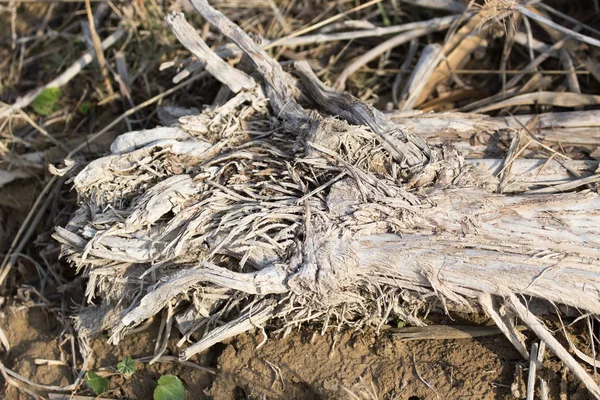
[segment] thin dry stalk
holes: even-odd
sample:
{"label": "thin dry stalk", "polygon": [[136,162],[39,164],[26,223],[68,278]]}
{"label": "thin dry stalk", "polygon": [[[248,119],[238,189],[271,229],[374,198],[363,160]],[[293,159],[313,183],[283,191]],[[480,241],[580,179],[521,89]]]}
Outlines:
{"label": "thin dry stalk", "polygon": [[111,82],[110,81],[102,44],[100,39],[97,33],[94,18],[90,4],[90,0],[85,0],[86,14],[87,12],[89,30],[94,50],[100,69],[104,82],[107,93],[110,98],[114,93]]}
{"label": "thin dry stalk", "polygon": [[[49,88],[59,87],[63,86],[80,73],[82,69],[91,63],[94,58],[95,51],[92,49],[85,52],[79,59],[60,75],[50,82],[32,91],[20,98],[13,104],[0,109],[0,118],[6,118],[14,112],[30,105],[40,93]],[[124,28],[120,27],[103,41],[102,40],[101,47],[103,51],[109,48],[122,38],[126,31]]]}

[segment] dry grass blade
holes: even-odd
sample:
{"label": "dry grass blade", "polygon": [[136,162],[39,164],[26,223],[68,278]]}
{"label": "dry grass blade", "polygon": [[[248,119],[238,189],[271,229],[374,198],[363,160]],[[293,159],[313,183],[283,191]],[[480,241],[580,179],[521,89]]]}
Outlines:
{"label": "dry grass blade", "polygon": [[519,5],[515,6],[515,10],[528,17],[532,19],[556,30],[572,38],[595,47],[600,47],[600,40],[599,40],[564,27],[532,11],[526,7]]}
{"label": "dry grass blade", "polygon": [[408,97],[399,107],[400,111],[412,109],[417,101],[417,99],[421,97],[422,92],[434,71],[443,58],[442,47],[438,44],[432,44],[427,46],[422,52],[420,57],[406,85],[402,95]]}
{"label": "dry grass blade", "polygon": [[[344,32],[325,34],[318,34],[295,37],[296,38],[287,38],[279,39],[266,47],[283,46],[304,46],[314,44],[319,44],[334,41],[351,40],[363,38],[376,37],[384,36],[404,32],[428,28],[432,25],[432,21],[420,21],[387,27],[378,27],[370,29],[365,29],[357,31]],[[450,23],[456,20],[459,16],[449,16],[438,19],[443,23]]]}
{"label": "dry grass blade", "polygon": [[414,39],[425,35],[429,33],[445,29],[455,20],[455,17],[449,18],[435,18],[428,21],[427,27],[413,30],[396,36],[384,42],[370,50],[355,60],[343,70],[338,77],[334,86],[339,90],[343,90],[345,87],[346,80],[362,67],[386,52],[405,43],[409,42]]}
{"label": "dry grass blade", "polygon": [[426,100],[426,99],[440,83],[446,80],[452,75],[452,71],[458,69],[462,68],[469,59],[470,55],[478,48],[482,46],[486,43],[487,34],[482,30],[480,30],[480,26],[484,21],[484,16],[481,14],[476,14],[469,19],[465,25],[449,38],[443,47],[444,60],[437,65],[438,66],[425,83],[424,87],[416,101],[417,106]]}
{"label": "dry grass blade", "polygon": [[114,92],[110,81],[102,44],[100,39],[97,33],[94,18],[90,4],[90,0],[86,0],[85,3],[86,11],[88,18],[88,25],[93,46],[97,61],[100,67],[101,73],[104,80],[105,87],[107,91],[108,97],[112,96]]}
{"label": "dry grass blade", "polygon": [[362,4],[351,9],[347,11],[336,15],[332,17],[303,29],[296,31],[269,44],[266,49],[277,46],[286,41],[317,29],[321,27],[325,26],[339,19],[340,19],[353,12],[359,11],[366,8],[379,3],[383,0],[371,0],[366,3]]}
{"label": "dry grass blade", "polygon": [[[95,52],[93,49],[86,52],[71,66],[55,79],[39,88],[32,91],[20,98],[12,105],[0,108],[0,118],[5,118],[14,112],[30,105],[40,93],[49,88],[59,87],[63,86],[76,76],[81,70],[93,61]],[[101,47],[104,51],[109,48],[122,38],[126,31],[125,28],[120,27],[103,41]]]}
{"label": "dry grass blade", "polygon": [[481,113],[513,106],[530,105],[550,105],[560,107],[574,108],[586,106],[600,105],[600,96],[587,94],[563,92],[554,92],[540,91],[542,92],[530,93],[516,96],[506,100],[498,102],[494,104],[476,109],[474,112]]}
{"label": "dry grass blade", "polygon": [[592,395],[596,398],[600,398],[600,387],[587,372],[568,352],[554,337],[550,331],[529,311],[515,295],[510,295],[508,300],[510,305],[519,317],[539,338],[545,342],[547,347],[551,350],[564,362],[577,378],[581,380]]}

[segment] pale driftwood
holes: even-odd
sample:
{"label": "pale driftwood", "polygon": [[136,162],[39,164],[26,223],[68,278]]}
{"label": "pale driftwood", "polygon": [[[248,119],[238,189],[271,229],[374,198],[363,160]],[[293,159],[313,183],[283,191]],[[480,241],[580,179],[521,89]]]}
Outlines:
{"label": "pale driftwood", "polygon": [[[171,309],[187,340],[195,331],[203,336],[179,355],[183,360],[217,342],[270,322],[285,331],[305,321],[321,321],[325,330],[334,319],[341,325],[359,328],[367,324],[380,326],[394,316],[421,326],[419,314],[433,305],[448,309],[454,305],[472,309],[481,305],[525,358],[530,357],[518,330],[507,314],[511,309],[571,368],[573,361],[538,320],[512,300],[524,296],[600,315],[600,196],[594,191],[548,195],[498,194],[498,179],[467,160],[450,144],[431,144],[350,95],[333,90],[320,82],[305,61],[290,65],[299,82],[295,81],[237,26],[203,0],[192,0],[198,12],[241,48],[255,68],[256,88],[238,93],[221,107],[207,107],[197,115],[182,116],[174,128],[162,128],[119,140],[115,153],[89,163],[73,180],[80,206],[65,228],[58,228],[54,236],[62,245],[62,254],[89,276],[87,296],[100,298],[104,306],[82,310],[76,322],[79,331],[91,334],[108,328],[113,342],[165,309]],[[555,160],[539,172],[539,161],[511,160],[514,179],[521,175],[528,186],[531,179],[568,179]],[[477,120],[488,132],[511,129],[505,120]],[[575,373],[597,398],[600,392],[579,364]],[[571,163],[568,169],[582,175],[590,173],[591,165]],[[297,90],[301,90],[308,108],[298,105]],[[199,151],[180,151],[180,147],[195,146]],[[497,307],[501,299],[509,299],[508,307]]]}

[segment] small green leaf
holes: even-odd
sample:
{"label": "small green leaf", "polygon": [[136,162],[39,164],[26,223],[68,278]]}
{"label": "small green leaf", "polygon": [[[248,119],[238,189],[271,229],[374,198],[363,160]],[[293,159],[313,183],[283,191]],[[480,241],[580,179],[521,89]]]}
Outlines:
{"label": "small green leaf", "polygon": [[89,111],[90,107],[90,102],[88,101],[83,101],[77,110],[80,114],[85,115],[87,115]]}
{"label": "small green leaf", "polygon": [[396,327],[399,328],[401,328],[405,327],[406,324],[405,321],[399,320],[396,323]]}
{"label": "small green leaf", "polygon": [[96,373],[92,372],[87,372],[85,377],[85,381],[87,385],[91,388],[96,395],[101,395],[109,390],[109,384],[108,379],[100,377]]}
{"label": "small green leaf", "polygon": [[32,107],[36,113],[42,116],[47,116],[51,114],[59,109],[59,101],[62,95],[61,89],[57,87],[55,88],[48,88],[43,91],[36,97],[32,103]]}
{"label": "small green leaf", "polygon": [[125,378],[129,378],[130,377],[134,374],[135,370],[135,362],[131,357],[127,356],[121,361],[117,364],[117,369]]}
{"label": "small green leaf", "polygon": [[163,375],[158,381],[158,386],[155,388],[153,396],[154,400],[184,400],[185,396],[185,390],[183,384],[177,376],[171,375]]}

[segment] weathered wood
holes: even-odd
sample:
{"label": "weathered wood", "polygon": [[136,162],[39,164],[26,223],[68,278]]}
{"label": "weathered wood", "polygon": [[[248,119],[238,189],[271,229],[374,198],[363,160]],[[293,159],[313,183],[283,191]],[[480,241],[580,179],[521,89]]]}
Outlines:
{"label": "weathered wood", "polygon": [[[574,194],[543,196],[521,196],[511,197],[485,194],[477,191],[461,189],[448,191],[429,199],[436,204],[419,219],[419,228],[413,227],[403,230],[402,235],[383,235],[362,237],[354,244],[360,268],[375,271],[379,268],[390,273],[390,279],[398,278],[399,286],[403,281],[435,288],[441,293],[451,293],[468,298],[483,292],[500,296],[515,293],[543,298],[559,304],[566,304],[595,313],[600,313],[600,272],[598,268],[600,256],[600,197],[593,194],[585,196]],[[425,235],[426,231],[439,233]]]}
{"label": "weathered wood", "polygon": [[[514,134],[523,129],[534,116],[530,115],[524,115],[504,117],[489,117],[484,115],[463,113],[442,113],[420,114],[393,113],[387,114],[401,129],[422,137],[432,143],[452,142],[461,146],[469,157],[476,157],[481,156],[488,146],[492,146],[492,150],[497,151],[493,143],[498,140],[503,140],[509,143]],[[588,111],[539,114],[539,119],[532,133],[538,140],[547,144],[558,145],[583,145],[592,150],[600,144],[600,111],[595,110]]]}
{"label": "weathered wood", "polygon": [[409,132],[404,131],[390,120],[382,113],[371,106],[356,99],[348,93],[336,91],[326,86],[319,80],[306,62],[296,62],[295,69],[300,75],[300,79],[309,96],[328,113],[339,116],[353,124],[367,126],[380,137],[385,147],[403,168],[409,167],[422,166],[432,154],[430,147],[423,139]]}
{"label": "weathered wood", "polygon": [[[325,330],[331,318],[356,327],[371,323],[381,325],[392,316],[422,326],[418,312],[433,305],[483,306],[524,357],[530,357],[514,324],[493,305],[507,299],[514,312],[565,362],[573,363],[567,352],[548,336],[547,329],[515,303],[516,295],[531,297],[600,315],[600,197],[595,190],[549,195],[527,194],[549,185],[553,191],[597,181],[596,162],[572,161],[555,154],[551,161],[515,159],[517,140],[508,161],[497,159],[466,160],[450,143],[430,144],[422,136],[445,135],[449,138],[502,134],[512,139],[515,131],[524,137],[545,131],[549,137],[558,124],[565,129],[590,129],[598,122],[590,113],[540,117],[536,132],[525,132],[535,124],[528,117],[520,122],[459,114],[405,116],[395,120],[346,93],[337,92],[320,82],[305,61],[292,65],[300,81],[296,82],[237,26],[203,0],[191,0],[199,12],[244,52],[254,65],[256,86],[246,88],[220,107],[207,107],[198,114],[169,119],[173,127],[126,134],[114,143],[112,154],[89,163],[73,180],[81,205],[65,228],[58,228],[54,237],[61,242],[63,255],[89,275],[87,298],[101,297],[106,312],[121,317],[107,322],[112,342],[167,307],[170,325],[173,319],[180,321],[187,337],[202,326],[205,336],[179,355],[183,360],[217,342],[271,321],[282,329],[307,321],[321,321]],[[597,386],[579,365],[574,371],[596,397],[599,392]],[[512,195],[497,194],[499,181],[490,172],[497,173],[503,168],[502,188]],[[297,90],[303,91],[305,108],[297,100]]]}
{"label": "weathered wood", "polygon": [[207,71],[218,80],[229,87],[233,93],[237,93],[243,89],[252,89],[255,85],[254,80],[243,72],[232,67],[210,49],[191,25],[185,20],[185,16],[181,13],[173,13],[166,17],[167,23],[180,42],[193,54],[197,57]]}

